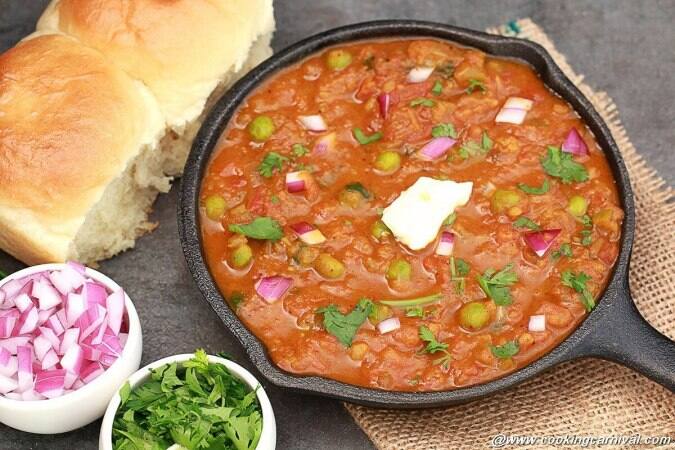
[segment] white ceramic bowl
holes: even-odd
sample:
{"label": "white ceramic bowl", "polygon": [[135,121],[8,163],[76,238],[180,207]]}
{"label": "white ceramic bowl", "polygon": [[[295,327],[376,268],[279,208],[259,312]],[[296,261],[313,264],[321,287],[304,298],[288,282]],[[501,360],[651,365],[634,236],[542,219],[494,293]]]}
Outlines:
{"label": "white ceramic bowl", "polygon": [[[241,380],[251,389],[256,391],[257,398],[262,410],[262,432],[256,450],[274,450],[276,446],[276,423],[272,407],[268,397],[262,386],[250,372],[241,366],[231,361],[215,356],[209,355],[208,359],[212,363],[224,365],[230,372]],[[101,427],[99,439],[99,450],[113,450],[112,439],[112,431],[114,419],[121,400],[118,392],[109,403]],[[164,358],[148,365],[131,375],[128,380],[132,389],[144,383],[150,376],[150,369],[154,369],[173,362],[181,363],[193,358],[195,354],[181,354]]]}
{"label": "white ceramic bowl", "polygon": [[[90,383],[77,390],[58,398],[35,401],[23,401],[8,399],[0,395],[0,422],[18,430],[42,434],[53,434],[67,432],[85,426],[102,416],[110,400],[127,378],[139,368],[142,354],[142,335],[140,323],[136,310],[129,297],[126,296],[125,304],[129,328],[128,338],[121,355],[104,373]],[[0,287],[10,280],[20,278],[40,272],[62,268],[65,264],[44,264],[26,268],[10,275],[0,281]],[[94,269],[86,268],[86,275],[92,279],[103,284],[110,290],[115,290],[120,287],[112,280]]]}

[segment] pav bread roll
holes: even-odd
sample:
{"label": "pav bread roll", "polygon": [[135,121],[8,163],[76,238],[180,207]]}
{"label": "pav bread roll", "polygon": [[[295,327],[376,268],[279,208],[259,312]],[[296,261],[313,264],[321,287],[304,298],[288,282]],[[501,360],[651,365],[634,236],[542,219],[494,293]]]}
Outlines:
{"label": "pav bread roll", "polygon": [[0,247],[28,264],[77,260],[89,264],[133,247],[136,238],[154,227],[146,219],[157,193],[168,191],[172,177],[181,173],[192,140],[209,106],[227,86],[272,53],[269,44],[274,26],[271,0],[55,0],[50,4],[37,25],[39,30],[0,57]]}
{"label": "pav bread roll", "polygon": [[181,172],[191,144],[201,122],[201,117],[210,97],[214,99],[237,78],[271,54],[269,44],[274,26],[272,0],[52,0],[36,26],[39,31],[60,32],[77,38],[81,42],[98,50],[119,66],[133,78],[141,81],[153,92],[165,117],[170,132],[162,143],[163,148],[180,147],[169,151],[171,158],[166,161],[167,172],[174,175]]}
{"label": "pav bread roll", "polygon": [[31,36],[0,56],[0,246],[28,264],[70,259],[90,261],[102,258],[131,245],[139,229],[147,229],[146,213],[159,190],[168,182],[155,155],[159,138],[164,132],[164,121],[156,100],[143,84],[132,79],[95,50],[84,46],[72,38],[58,35]]}

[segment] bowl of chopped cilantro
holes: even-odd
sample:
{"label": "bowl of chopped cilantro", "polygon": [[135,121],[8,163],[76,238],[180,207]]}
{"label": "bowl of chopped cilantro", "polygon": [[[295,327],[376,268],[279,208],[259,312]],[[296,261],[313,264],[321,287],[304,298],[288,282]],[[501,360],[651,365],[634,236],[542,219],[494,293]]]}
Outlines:
{"label": "bowl of chopped cilantro", "polygon": [[185,450],[274,450],[276,443],[276,423],[268,396],[256,378],[242,366],[224,358],[208,355],[202,350],[198,350],[193,354],[184,354],[167,357],[148,365],[132,375],[110,402],[102,423],[99,442],[99,450]]}

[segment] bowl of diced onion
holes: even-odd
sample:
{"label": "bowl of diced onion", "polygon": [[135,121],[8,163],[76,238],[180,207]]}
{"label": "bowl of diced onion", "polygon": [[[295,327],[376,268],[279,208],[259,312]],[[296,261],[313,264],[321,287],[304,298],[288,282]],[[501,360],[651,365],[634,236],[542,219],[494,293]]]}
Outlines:
{"label": "bowl of diced onion", "polygon": [[73,262],[59,264],[48,264],[33,266],[13,273],[0,281],[0,422],[19,430],[43,434],[63,433],[83,426],[101,417],[109,401],[128,377],[139,368],[142,351],[142,336],[139,318],[129,297],[118,284],[98,271]]}

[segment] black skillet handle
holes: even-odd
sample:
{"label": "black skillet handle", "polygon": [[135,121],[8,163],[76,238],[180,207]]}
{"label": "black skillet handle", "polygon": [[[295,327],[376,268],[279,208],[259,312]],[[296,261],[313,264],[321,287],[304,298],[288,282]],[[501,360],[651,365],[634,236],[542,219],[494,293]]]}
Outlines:
{"label": "black skillet handle", "polygon": [[628,285],[617,291],[610,305],[598,305],[598,308],[605,306],[606,312],[590,333],[583,337],[577,350],[577,356],[593,356],[613,361],[637,371],[667,388],[675,393],[675,342],[662,334],[649,324],[638,311],[630,295]]}

